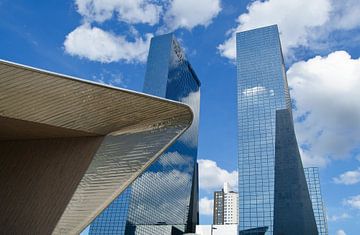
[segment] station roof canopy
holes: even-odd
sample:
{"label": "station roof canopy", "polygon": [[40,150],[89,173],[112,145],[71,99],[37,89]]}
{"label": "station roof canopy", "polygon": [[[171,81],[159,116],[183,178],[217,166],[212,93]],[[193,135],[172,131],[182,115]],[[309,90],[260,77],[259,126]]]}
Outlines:
{"label": "station roof canopy", "polygon": [[[0,221],[0,225],[6,222],[9,233],[22,231],[39,233],[70,234],[79,233],[152,163],[169,146],[190,126],[193,118],[191,108],[184,104],[136,92],[105,85],[0,60],[0,150],[0,159],[3,163],[0,170],[0,184],[4,186],[1,190],[4,195],[0,208],[4,214],[2,218],[12,218],[17,228],[8,221]],[[27,202],[17,209],[17,203],[23,200]],[[37,190],[38,196],[31,197],[33,190]],[[32,151],[27,150],[29,142],[33,145]],[[51,200],[45,197],[49,195],[57,195]],[[21,187],[26,180],[27,187]],[[36,223],[28,218],[36,218]],[[84,141],[79,145],[76,141]],[[58,149],[64,148],[64,152]]]}

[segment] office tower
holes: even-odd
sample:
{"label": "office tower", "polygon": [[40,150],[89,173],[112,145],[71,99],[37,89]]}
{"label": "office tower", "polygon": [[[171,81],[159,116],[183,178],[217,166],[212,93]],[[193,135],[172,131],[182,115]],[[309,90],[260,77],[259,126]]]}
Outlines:
{"label": "office tower", "polygon": [[[125,216],[116,216],[126,219],[125,234],[181,234],[185,232],[194,232],[198,219],[198,177],[196,160],[197,156],[198,128],[200,97],[200,82],[176,39],[171,33],[152,38],[148,58],[143,92],[153,95],[185,103],[193,108],[194,120],[190,128],[151,165],[132,185],[128,209]],[[113,224],[114,219],[105,219],[100,216],[93,223],[90,228],[90,234],[102,234],[97,228],[106,226],[110,227],[117,226]],[[107,210],[116,206],[115,201]],[[109,216],[116,218],[115,214]],[[113,211],[121,211],[114,208]],[[117,200],[121,200],[120,196]]]}
{"label": "office tower", "polygon": [[63,75],[0,60],[0,173],[0,207],[1,211],[0,222],[1,234],[78,234],[99,214],[150,164],[156,160],[166,147],[172,143],[190,126],[193,116],[190,107],[183,104],[135,92],[102,85]]}
{"label": "office tower", "polygon": [[238,103],[238,137],[239,195],[239,229],[241,234],[249,234],[255,231],[261,231],[267,234],[317,234],[315,221],[314,217],[294,131],[291,110],[291,104],[277,25],[237,33],[236,42],[237,49]]}
{"label": "office tower", "polygon": [[224,224],[238,224],[238,193],[233,191],[229,190],[229,184],[225,182],[223,190],[224,192]]}
{"label": "office tower", "polygon": [[215,191],[214,194],[214,203],[213,224],[215,225],[219,225],[238,224],[238,193],[233,191],[229,191],[229,185],[227,182],[223,184],[225,185],[221,191]]}
{"label": "office tower", "polygon": [[214,193],[214,197],[213,214],[213,224],[215,225],[219,225],[224,224],[224,192],[222,191],[215,191]]}
{"label": "office tower", "polygon": [[304,170],[307,183],[309,191],[316,222],[319,234],[320,235],[328,235],[328,229],[324,203],[322,197],[320,182],[319,169],[318,167],[305,167]]}
{"label": "office tower", "polygon": [[89,234],[120,234],[118,235],[124,234],[125,230],[127,215],[128,210],[129,206],[129,201],[131,193],[131,187],[128,187],[120,196],[111,203],[109,207],[105,210],[92,222],[90,227]]}

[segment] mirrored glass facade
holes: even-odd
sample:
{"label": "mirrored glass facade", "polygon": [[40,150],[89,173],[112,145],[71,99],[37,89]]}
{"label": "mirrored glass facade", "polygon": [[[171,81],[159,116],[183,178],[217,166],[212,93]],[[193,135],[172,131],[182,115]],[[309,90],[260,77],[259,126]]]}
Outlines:
{"label": "mirrored glass facade", "polygon": [[285,109],[291,110],[290,100],[286,78],[285,70],[277,26],[270,26],[268,27],[237,33],[236,43],[237,48],[238,108],[238,135],[239,197],[239,227],[240,231],[260,227],[268,227],[267,234],[273,234],[274,178],[275,150],[275,126],[276,110]]}
{"label": "mirrored glass facade", "polygon": [[[195,73],[178,43],[172,34],[168,34],[152,38],[148,59],[143,92],[148,94],[186,103],[193,108],[194,120],[190,128],[171,146],[139,178],[135,180],[131,187],[131,191],[128,201],[127,210],[121,210],[126,216],[117,216],[116,218],[126,218],[126,226],[123,221],[117,224],[122,227],[126,234],[181,234],[185,232],[195,232],[195,226],[198,222],[198,197],[197,156],[198,128],[200,101],[200,83]],[[114,217],[114,219],[106,219],[100,216],[91,225],[90,234],[121,234],[116,232],[102,233],[92,228],[99,225],[112,227],[115,216],[108,212],[108,217]],[[126,195],[122,195],[111,204],[103,214],[120,204],[117,200],[123,200]]]}
{"label": "mirrored glass facade", "polygon": [[131,188],[128,188],[103,212],[93,221],[90,227],[89,234],[124,234],[129,203],[128,202],[130,198],[131,192]]}
{"label": "mirrored glass facade", "polygon": [[318,235],[317,228],[310,197],[302,164],[293,124],[293,119],[288,109],[276,110],[275,158],[275,175],[274,198],[274,203],[273,234],[280,234],[303,235],[305,234]]}
{"label": "mirrored glass facade", "polygon": [[315,218],[319,234],[320,235],[328,235],[328,229],[326,216],[324,203],[322,197],[321,189],[319,172],[319,168],[315,167],[305,167],[304,170],[307,183],[314,213]]}
{"label": "mirrored glass facade", "polygon": [[304,173],[293,125],[291,103],[278,29],[276,25],[241,32],[236,34],[238,91],[238,136],[239,208],[239,226],[240,234],[254,234],[253,231],[260,230],[266,234],[318,234],[312,208],[312,203],[309,196],[309,192]]}

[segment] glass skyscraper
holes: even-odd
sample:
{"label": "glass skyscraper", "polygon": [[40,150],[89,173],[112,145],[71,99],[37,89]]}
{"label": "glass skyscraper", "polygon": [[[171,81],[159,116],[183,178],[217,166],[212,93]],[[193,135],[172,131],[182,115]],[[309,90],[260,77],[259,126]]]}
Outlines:
{"label": "glass skyscraper", "polygon": [[111,205],[96,218],[90,227],[89,234],[124,234],[125,230],[127,211],[128,213],[130,194],[131,196],[131,188],[127,188],[116,200],[113,201]]}
{"label": "glass skyscraper", "polygon": [[[292,124],[291,103],[277,25],[247,31],[241,32],[236,34],[238,91],[238,139],[239,205],[239,229],[244,234],[251,234],[255,229],[263,230],[267,228],[266,234],[273,234],[274,230],[275,204],[281,209],[281,203],[293,198],[287,198],[278,191],[285,190],[290,195],[297,190],[290,186],[280,185],[281,190],[276,190],[275,176],[276,160],[280,161],[277,167],[280,167],[277,174],[278,184],[290,172],[284,172],[286,164],[293,163],[288,161],[282,152],[275,156],[278,150],[284,150],[283,146],[277,144],[281,139],[292,139],[293,147],[294,162],[297,174],[292,178],[301,185],[301,203],[295,202],[289,204],[295,207],[300,206],[302,202],[308,207],[303,211],[310,212],[311,204],[308,194],[304,175],[295,137],[291,132]],[[291,118],[288,128],[277,129]],[[276,220],[277,224],[284,219],[279,216]],[[289,138],[282,136],[276,136],[277,132],[283,135],[289,135]],[[281,197],[285,200],[274,200]],[[287,234],[297,234],[295,233],[283,233]],[[288,221],[290,225],[293,221]]]}
{"label": "glass skyscraper", "polygon": [[[200,83],[178,42],[172,33],[152,38],[148,59],[143,92],[149,94],[185,103],[192,107],[194,115],[194,120],[190,128],[171,146],[139,178],[135,180],[127,194],[122,195],[111,204],[90,226],[90,234],[124,234],[143,234],[149,235],[153,234],[160,235],[181,234],[185,232],[195,232],[195,226],[198,222],[198,187],[197,158],[198,126],[200,102]],[[104,232],[103,227],[110,228]]]}
{"label": "glass skyscraper", "polygon": [[321,189],[319,172],[319,168],[317,167],[305,167],[304,170],[307,183],[309,190],[310,195],[315,218],[319,234],[320,235],[328,235],[328,229],[325,208],[322,197]]}

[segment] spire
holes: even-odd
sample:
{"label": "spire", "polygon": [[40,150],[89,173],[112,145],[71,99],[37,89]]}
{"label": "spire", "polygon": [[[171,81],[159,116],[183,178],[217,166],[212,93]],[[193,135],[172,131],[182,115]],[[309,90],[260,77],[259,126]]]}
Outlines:
{"label": "spire", "polygon": [[223,186],[223,189],[224,193],[228,193],[230,191],[230,187],[228,182],[225,182]]}

